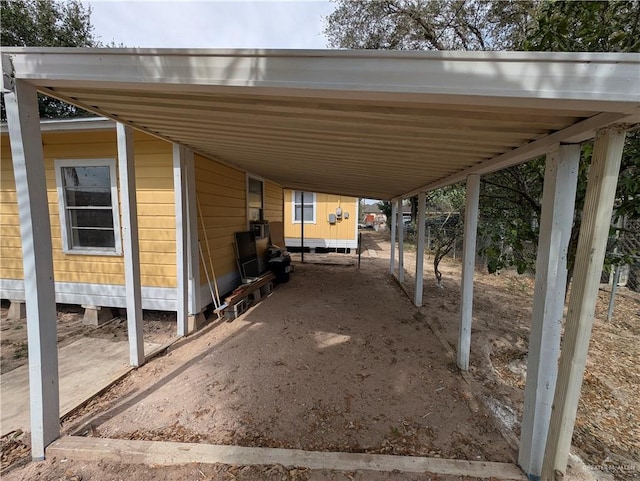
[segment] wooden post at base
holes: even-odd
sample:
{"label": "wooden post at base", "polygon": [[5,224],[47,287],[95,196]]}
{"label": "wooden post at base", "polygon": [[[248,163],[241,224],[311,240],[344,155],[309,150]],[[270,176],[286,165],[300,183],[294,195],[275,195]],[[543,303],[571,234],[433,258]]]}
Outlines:
{"label": "wooden post at base", "polygon": [[130,365],[137,367],[144,364],[144,352],[142,322],[142,305],[140,267],[139,242],[135,172],[133,129],[118,122],[117,129],[118,157],[122,213],[122,228],[125,269],[125,279],[127,323],[130,351]]}
{"label": "wooden post at base", "polygon": [[176,245],[176,303],[177,325],[177,336],[182,337],[188,335],[188,289],[189,285],[188,264],[188,230],[189,222],[187,209],[186,186],[186,148],[177,144],[173,144],[173,153],[174,193],[176,221],[175,219]]}
{"label": "wooden post at base", "polygon": [[415,283],[415,288],[414,303],[416,307],[421,307],[423,302],[424,270],[425,229],[426,207],[426,197],[425,192],[420,192],[418,195],[418,204],[417,233],[416,260]]}
{"label": "wooden post at base", "polygon": [[[304,191],[301,191],[301,263],[304,263],[304,226],[305,222],[304,215]],[[294,200],[294,209],[295,207],[295,198]]]}
{"label": "wooden post at base", "polygon": [[196,316],[200,315],[202,308],[202,304],[200,288],[200,266],[197,212],[197,190],[195,176],[195,161],[193,152],[186,148],[185,157],[185,186],[186,196],[185,196],[187,215],[187,227],[186,227],[188,247],[188,306],[189,316],[194,321]]}
{"label": "wooden post at base", "polygon": [[580,145],[566,145],[547,155],[546,162],[536,268],[536,275],[531,330],[529,341],[525,395],[518,462],[528,476],[540,477],[557,375],[567,275],[567,253],[573,221],[576,189],[580,155]]}
{"label": "wooden post at base", "polygon": [[397,210],[397,206],[396,202],[391,201],[391,217],[388,221],[388,225],[390,226],[391,233],[391,237],[390,241],[391,245],[390,256],[390,273],[394,275],[395,269],[395,252],[396,246]]}
{"label": "wooden post at base", "polygon": [[400,282],[404,282],[404,225],[402,209],[402,199],[397,200],[397,210],[398,214],[397,221],[398,251],[398,275],[397,277]]}
{"label": "wooden post at base", "polygon": [[[469,370],[469,363],[471,343],[472,312],[473,296],[473,283],[475,268],[475,257],[479,206],[480,176],[476,174],[467,176],[465,216],[464,223],[463,246],[461,300],[461,308],[457,352],[457,366],[464,371]],[[454,244],[454,255],[455,253],[455,242]]]}
{"label": "wooden post at base", "polygon": [[625,136],[624,127],[615,126],[597,131],[589,174],[573,276],[572,292],[570,297],[551,418],[545,451],[541,479],[545,481],[556,481],[556,472],[564,474],[566,470],[588,349],[611,220]]}
{"label": "wooden post at base", "polygon": [[24,283],[27,323],[31,437],[31,450],[33,461],[44,460],[46,446],[60,437],[58,356],[57,345],[57,319],[53,267],[51,229],[37,95],[35,87],[18,80],[4,96],[7,115],[19,215],[23,257]]}

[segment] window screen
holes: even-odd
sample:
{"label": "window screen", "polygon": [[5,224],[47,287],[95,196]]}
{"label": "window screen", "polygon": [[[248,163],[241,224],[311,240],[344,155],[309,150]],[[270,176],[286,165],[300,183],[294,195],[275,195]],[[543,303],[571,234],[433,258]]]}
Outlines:
{"label": "window screen", "polygon": [[113,206],[111,170],[110,165],[90,166],[82,166],[61,166],[60,170],[66,226],[67,244],[70,249],[116,249]]}

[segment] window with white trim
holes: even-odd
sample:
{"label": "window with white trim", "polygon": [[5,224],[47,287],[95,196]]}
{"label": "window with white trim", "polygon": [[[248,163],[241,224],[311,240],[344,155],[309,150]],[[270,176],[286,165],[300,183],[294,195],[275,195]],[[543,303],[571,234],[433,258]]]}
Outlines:
{"label": "window with white trim", "polygon": [[118,195],[116,177],[116,159],[103,159],[77,160],[57,160],[55,164],[61,228],[64,251],[68,253],[113,255],[122,253],[121,244],[118,205]]}
{"label": "window with white trim", "polygon": [[293,191],[293,223],[300,223],[303,215],[305,223],[316,223],[316,194],[311,192]]}

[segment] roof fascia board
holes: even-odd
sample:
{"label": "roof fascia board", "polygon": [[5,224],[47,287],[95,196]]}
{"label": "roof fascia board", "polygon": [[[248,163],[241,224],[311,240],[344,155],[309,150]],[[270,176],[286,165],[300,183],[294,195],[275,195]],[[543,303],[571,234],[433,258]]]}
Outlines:
{"label": "roof fascia board", "polygon": [[243,49],[189,48],[126,48],[64,47],[3,47],[3,52],[15,54],[35,53],[56,54],[94,54],[120,56],[124,55],[149,56],[182,56],[219,57],[269,57],[346,58],[350,59],[365,58],[383,59],[388,58],[429,59],[464,59],[511,60],[562,61],[593,61],[594,56],[613,62],[628,61],[628,53],[608,52],[536,52],[514,51],[454,51],[386,50],[352,49],[337,50],[321,49]]}
{"label": "roof fascia board", "polygon": [[567,108],[564,102],[579,101],[582,109],[635,112],[639,105],[620,105],[628,102],[640,104],[640,92],[637,81],[640,68],[640,54],[600,54],[596,53],[536,55],[529,53],[466,52],[462,55],[456,52],[401,52],[303,51],[181,51],[111,49],[26,49],[8,49],[2,54],[10,56],[11,64],[16,78],[26,80],[39,87],[92,86],[99,88],[159,88],[163,90],[178,89],[184,92],[199,87],[206,91],[225,90],[234,87],[252,87],[252,93],[269,95],[279,93],[307,95],[312,91],[343,98],[358,98],[359,93],[370,99],[377,94],[396,100],[412,101],[406,94],[417,94],[425,101],[425,95],[435,95],[444,102],[451,100],[441,96],[456,97],[470,105],[487,98],[493,106],[500,99],[510,100],[509,106],[527,106],[517,101],[536,100],[537,107],[554,108],[553,104],[542,106],[538,101],[545,100],[561,103],[558,108]]}
{"label": "roof fascia board", "polygon": [[[116,122],[107,118],[75,118],[72,119],[41,120],[40,125],[41,132],[57,132],[82,131],[115,130]],[[0,133],[7,133],[8,130],[6,122],[5,123],[0,124]]]}
{"label": "roof fascia board", "polygon": [[465,180],[468,175],[475,174],[484,175],[516,165],[552,151],[561,143],[580,143],[590,139],[596,130],[615,123],[626,123],[634,120],[637,116],[629,116],[618,113],[601,113],[577,123],[532,142],[448,177],[412,190],[395,197],[391,200],[411,197],[421,192],[426,192],[450,185]]}

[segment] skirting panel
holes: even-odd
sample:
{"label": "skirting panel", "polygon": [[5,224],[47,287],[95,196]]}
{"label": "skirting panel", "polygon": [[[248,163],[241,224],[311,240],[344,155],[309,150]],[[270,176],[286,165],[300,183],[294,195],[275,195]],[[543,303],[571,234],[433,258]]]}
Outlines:
{"label": "skirting panel", "polygon": [[[222,302],[225,295],[229,293],[239,286],[241,281],[239,274],[236,271],[226,274],[217,279],[219,292]],[[203,308],[213,302],[211,291],[207,283],[200,285],[202,304]],[[215,288],[212,284],[211,288],[215,292]]]}
{"label": "skirting panel", "polygon": [[[314,248],[357,248],[358,246],[357,240],[347,239],[329,239],[309,238],[305,238],[304,243],[305,247]],[[285,238],[285,243],[287,247],[301,247],[300,238]]]}
{"label": "skirting panel", "polygon": [[[125,285],[120,285],[55,282],[55,297],[57,303],[84,305],[92,305],[106,307],[126,307],[126,300]],[[176,311],[176,288],[148,287],[142,286],[142,309],[148,309],[170,311]],[[4,299],[19,300],[25,300],[24,285],[23,280],[0,279],[0,298]]]}

